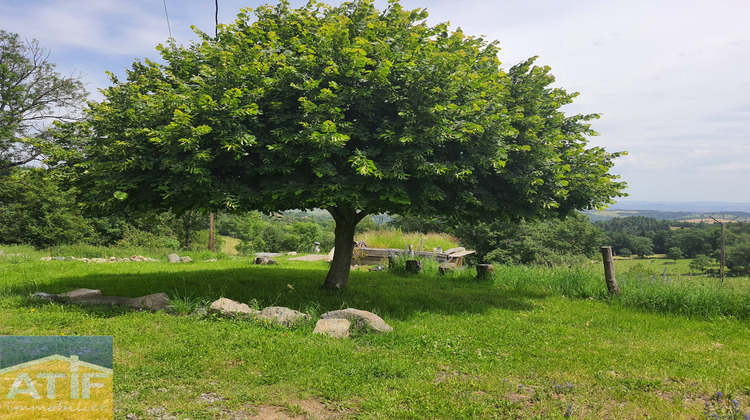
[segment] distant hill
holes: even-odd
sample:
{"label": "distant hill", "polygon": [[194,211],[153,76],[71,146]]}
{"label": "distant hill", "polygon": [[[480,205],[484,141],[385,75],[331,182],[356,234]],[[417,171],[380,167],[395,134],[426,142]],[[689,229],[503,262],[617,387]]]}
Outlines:
{"label": "distant hill", "polygon": [[663,220],[679,220],[695,222],[704,221],[708,223],[714,222],[711,217],[720,220],[727,221],[733,219],[739,221],[750,221],[750,203],[712,202],[658,202],[636,201],[627,201],[613,205],[603,211],[588,211],[584,212],[592,221],[605,220],[617,217],[640,216]]}
{"label": "distant hill", "polygon": [[685,202],[663,202],[635,201],[625,200],[610,207],[610,210],[653,210],[673,212],[708,212],[712,213],[729,212],[750,212],[750,203],[746,202],[715,202],[707,201]]}

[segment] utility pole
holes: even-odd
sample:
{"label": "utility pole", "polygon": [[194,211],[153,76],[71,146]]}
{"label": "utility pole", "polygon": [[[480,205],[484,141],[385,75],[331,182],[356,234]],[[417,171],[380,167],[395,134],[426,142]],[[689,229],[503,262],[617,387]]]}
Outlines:
{"label": "utility pole", "polygon": [[214,252],[215,252],[214,226],[214,214],[212,211],[209,216],[209,222],[210,220],[209,229],[209,234],[208,247],[209,251]]}
{"label": "utility pole", "polygon": [[726,235],[726,227],[727,223],[730,223],[735,220],[738,216],[729,221],[725,221],[724,218],[720,221],[709,215],[709,217],[715,221],[715,223],[721,223],[721,239],[720,262],[720,279],[723,284],[725,277],[726,247],[725,243]]}

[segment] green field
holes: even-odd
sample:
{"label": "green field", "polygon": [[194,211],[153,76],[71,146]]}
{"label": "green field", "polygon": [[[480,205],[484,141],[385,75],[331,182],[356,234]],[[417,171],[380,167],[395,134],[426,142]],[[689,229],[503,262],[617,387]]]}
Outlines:
{"label": "green field", "polygon": [[[41,254],[26,248],[2,248],[7,255],[0,257],[0,335],[109,335],[114,336],[115,418],[229,418],[346,418],[421,419],[536,418],[645,419],[742,418],[750,405],[750,298],[726,286],[700,283],[651,281],[619,267],[623,298],[607,299],[600,266],[563,269],[499,267],[493,281],[477,281],[471,269],[442,277],[431,271],[421,276],[402,276],[387,272],[354,271],[347,290],[335,293],[320,290],[327,266],[322,262],[281,261],[280,266],[252,266],[250,259],[221,258],[216,263],[199,260],[191,264],[145,263],[86,264],[82,262],[38,261]],[[27,297],[34,291],[57,293],[83,287],[100,289],[105,295],[137,296],[165,291],[174,299],[176,312],[151,313],[42,303]],[[188,314],[192,309],[223,296],[257,306],[282,305],[312,314],[312,322],[290,329],[254,322]],[[396,330],[389,334],[356,334],[348,339],[337,340],[310,334],[317,317],[324,312],[349,306],[378,313]]]}

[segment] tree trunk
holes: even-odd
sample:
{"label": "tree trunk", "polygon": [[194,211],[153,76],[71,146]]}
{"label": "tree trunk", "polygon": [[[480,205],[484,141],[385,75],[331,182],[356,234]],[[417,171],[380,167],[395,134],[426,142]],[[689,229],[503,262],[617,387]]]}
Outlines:
{"label": "tree trunk", "polygon": [[335,248],[333,257],[323,288],[336,290],[345,288],[348,281],[349,277],[354,246],[354,233],[356,226],[367,213],[345,206],[337,206],[327,209],[334,219],[335,223],[335,240],[334,244]]}

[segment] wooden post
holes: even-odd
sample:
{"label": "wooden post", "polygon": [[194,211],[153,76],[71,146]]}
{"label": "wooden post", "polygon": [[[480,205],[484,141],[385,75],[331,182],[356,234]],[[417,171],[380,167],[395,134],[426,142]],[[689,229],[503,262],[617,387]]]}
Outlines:
{"label": "wooden post", "polygon": [[407,260],[406,263],[406,269],[407,273],[416,274],[418,274],[422,272],[423,266],[422,261],[416,260]]}
{"label": "wooden post", "polygon": [[494,268],[492,264],[479,264],[476,266],[477,274],[477,278],[480,279],[485,279],[489,277],[494,274]]}
{"label": "wooden post", "polygon": [[456,268],[456,264],[454,263],[446,263],[448,262],[440,264],[439,269],[439,274],[444,275],[455,270]]}
{"label": "wooden post", "polygon": [[717,223],[721,223],[721,241],[720,264],[720,279],[723,284],[725,277],[725,266],[726,260],[725,251],[726,243],[725,245],[726,229],[726,224],[736,220],[739,216],[734,217],[731,221],[725,221],[723,217],[721,221],[720,221],[711,216],[708,216],[712,219]]}
{"label": "wooden post", "polygon": [[604,266],[605,276],[605,280],[609,295],[615,295],[620,294],[619,286],[618,286],[615,275],[614,263],[612,255],[612,250],[611,246],[600,246],[600,252],[602,253]]}
{"label": "wooden post", "polygon": [[214,228],[214,213],[212,212],[211,211],[210,216],[209,234],[208,247],[209,251],[214,252],[215,252]]}
{"label": "wooden post", "polygon": [[726,222],[721,222],[721,242],[720,265],[720,279],[723,284],[725,277],[725,266],[726,260],[725,251],[726,245],[725,247],[726,229]]}

